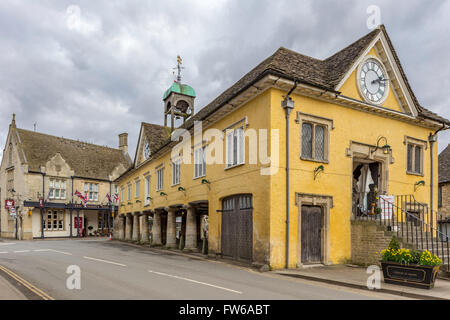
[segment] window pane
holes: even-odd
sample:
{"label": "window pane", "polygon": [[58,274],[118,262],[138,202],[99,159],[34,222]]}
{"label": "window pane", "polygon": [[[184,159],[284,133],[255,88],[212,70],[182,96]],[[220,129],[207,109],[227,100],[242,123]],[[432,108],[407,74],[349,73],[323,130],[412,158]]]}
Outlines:
{"label": "window pane", "polygon": [[415,168],[414,168],[416,173],[421,173],[421,147],[417,146],[415,148]]}
{"label": "window pane", "polygon": [[324,127],[320,126],[316,126],[315,129],[315,159],[320,160],[324,160]]}
{"label": "window pane", "polygon": [[312,125],[308,123],[303,123],[302,126],[302,157],[308,158],[312,159]]}
{"label": "window pane", "polygon": [[413,168],[412,167],[412,159],[413,146],[410,144],[408,144],[407,147],[407,171],[412,172]]}

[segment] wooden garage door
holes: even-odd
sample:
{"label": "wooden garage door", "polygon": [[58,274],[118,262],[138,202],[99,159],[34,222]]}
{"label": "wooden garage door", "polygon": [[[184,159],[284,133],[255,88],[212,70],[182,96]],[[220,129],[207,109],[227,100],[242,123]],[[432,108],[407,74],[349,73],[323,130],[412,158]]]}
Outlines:
{"label": "wooden garage door", "polygon": [[301,249],[302,263],[306,264],[311,263],[318,263],[322,262],[322,252],[321,248],[322,240],[322,223],[323,215],[322,208],[317,206],[302,206],[301,217]]}
{"label": "wooden garage door", "polygon": [[252,195],[240,195],[227,198],[223,200],[222,223],[222,252],[223,256],[239,260],[252,261],[252,234],[253,230],[252,217]]}

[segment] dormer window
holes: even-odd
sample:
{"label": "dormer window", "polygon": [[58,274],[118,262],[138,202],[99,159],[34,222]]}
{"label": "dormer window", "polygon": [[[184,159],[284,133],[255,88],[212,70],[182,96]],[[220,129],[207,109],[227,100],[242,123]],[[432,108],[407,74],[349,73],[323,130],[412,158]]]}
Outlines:
{"label": "dormer window", "polygon": [[146,161],[149,158],[150,154],[150,147],[148,142],[146,139],[144,146],[144,157]]}

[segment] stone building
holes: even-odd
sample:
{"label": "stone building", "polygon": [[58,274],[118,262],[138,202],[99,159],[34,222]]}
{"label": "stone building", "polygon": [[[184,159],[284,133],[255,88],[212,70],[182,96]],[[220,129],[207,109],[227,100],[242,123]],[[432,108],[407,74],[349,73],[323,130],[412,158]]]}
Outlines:
{"label": "stone building", "polygon": [[[14,114],[4,148],[0,171],[1,208],[0,235],[4,238],[29,239],[37,238],[72,237],[101,233],[106,235],[112,228],[112,206],[108,205],[107,195],[118,193],[117,188],[113,181],[130,167],[130,159],[127,149],[127,134],[119,135],[120,149],[115,149],[82,142],[17,128]],[[87,200],[86,207],[75,194],[78,190]],[[7,206],[13,202],[13,207]]]}
{"label": "stone building", "polygon": [[450,237],[450,145],[439,154],[439,178],[438,199],[438,203],[440,218],[440,223],[441,231],[449,235]]}
{"label": "stone building", "polygon": [[[207,216],[209,254],[220,256],[272,268],[294,268],[309,264],[335,264],[348,262],[357,248],[369,242],[367,230],[354,223],[364,217],[382,216],[383,211],[378,200],[408,195],[422,207],[431,208],[437,201],[437,188],[429,189],[438,184],[437,165],[436,130],[450,127],[450,122],[423,107],[412,91],[402,66],[384,26],[381,26],[325,60],[314,59],[285,48],[280,48],[203,108],[194,107],[195,91],[179,79],[162,96],[161,113],[172,118],[164,124],[142,124],[133,167],[117,179],[121,193],[118,219],[119,239],[148,242],[148,224],[141,230],[141,217],[153,216],[152,239],[154,244],[175,247],[184,239],[186,249],[197,249],[202,235],[200,223]],[[386,210],[382,219],[399,222],[409,217],[412,202],[400,201],[398,215]],[[176,237],[176,219],[181,219],[181,237]],[[178,148],[181,141],[188,146]],[[384,240],[378,243],[381,247],[386,245]],[[376,240],[376,227],[372,233]]]}

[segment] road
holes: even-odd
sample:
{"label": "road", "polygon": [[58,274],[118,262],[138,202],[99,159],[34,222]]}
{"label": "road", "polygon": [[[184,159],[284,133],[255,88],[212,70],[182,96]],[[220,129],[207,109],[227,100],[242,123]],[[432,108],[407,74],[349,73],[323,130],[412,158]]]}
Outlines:
{"label": "road", "polygon": [[[174,299],[203,300],[286,300],[297,299],[306,300],[327,299],[363,300],[371,299],[401,299],[396,296],[323,284],[300,279],[288,278],[270,273],[261,273],[250,269],[228,264],[221,261],[205,260],[172,252],[139,247],[114,241],[101,240],[67,240],[0,241],[0,265],[12,271],[54,299],[86,300],[97,299],[170,300]],[[69,266],[78,266],[81,273],[81,289],[71,289],[67,288],[67,280],[72,274],[65,273]]]}

